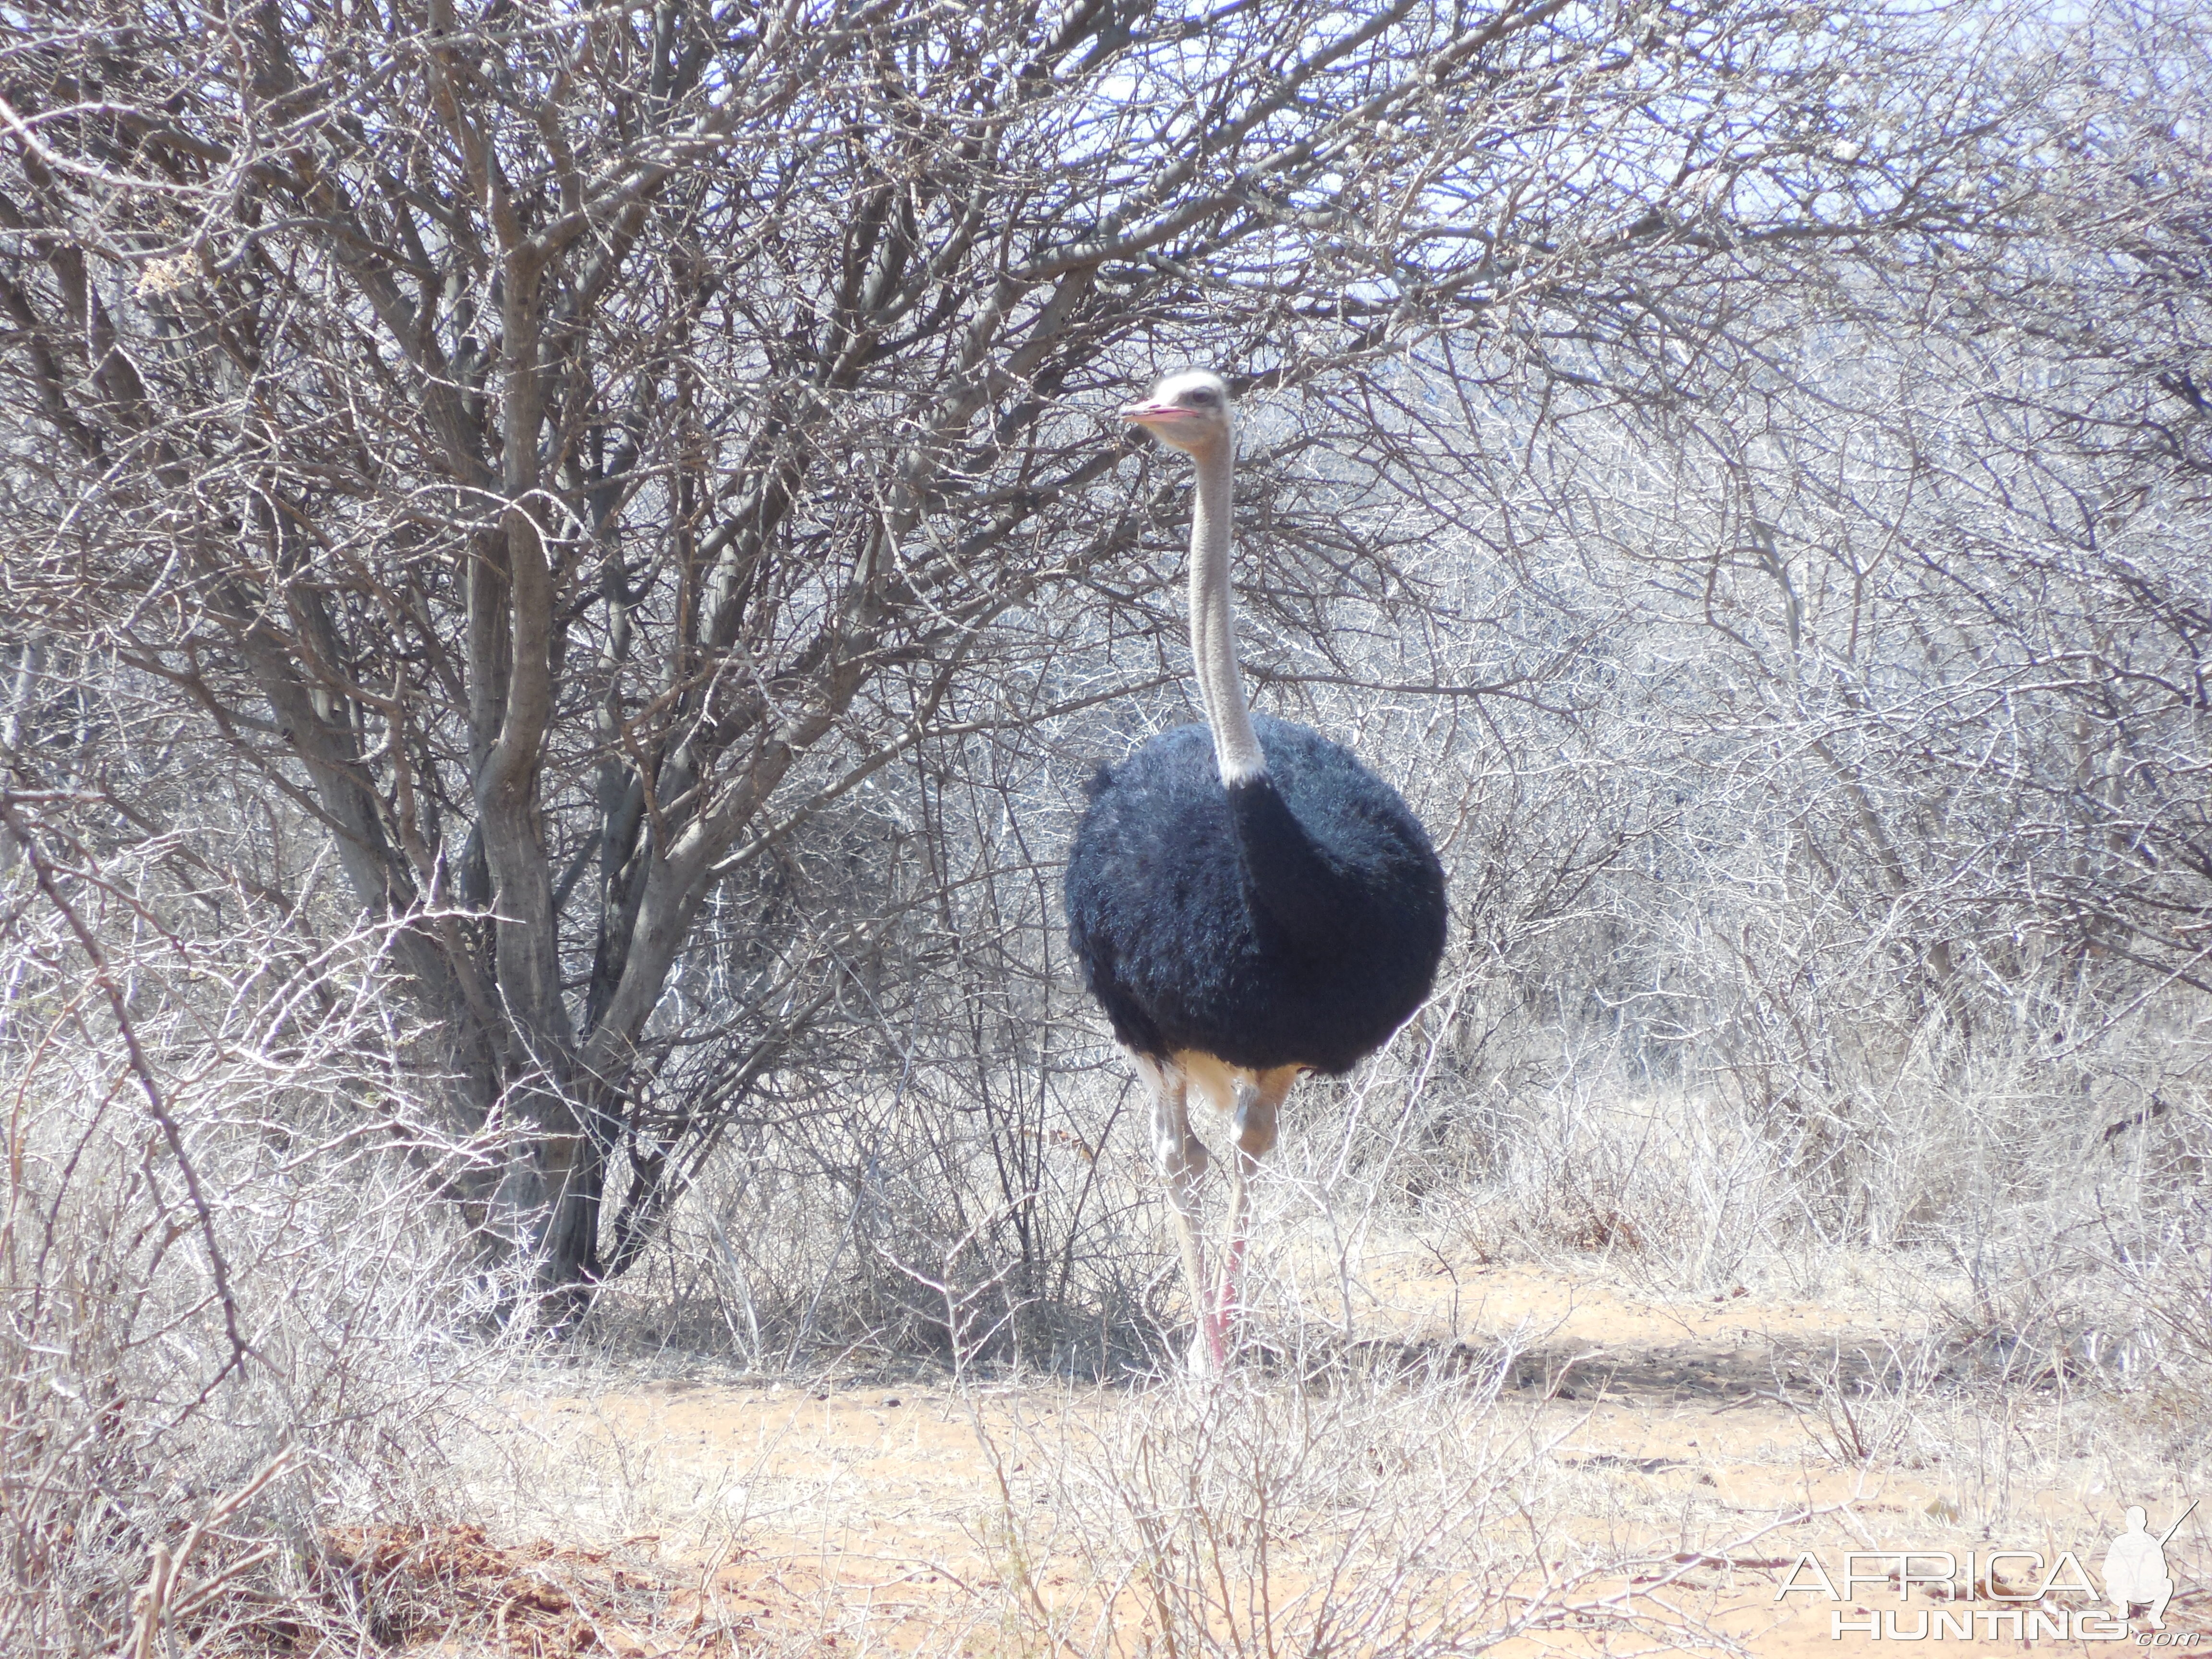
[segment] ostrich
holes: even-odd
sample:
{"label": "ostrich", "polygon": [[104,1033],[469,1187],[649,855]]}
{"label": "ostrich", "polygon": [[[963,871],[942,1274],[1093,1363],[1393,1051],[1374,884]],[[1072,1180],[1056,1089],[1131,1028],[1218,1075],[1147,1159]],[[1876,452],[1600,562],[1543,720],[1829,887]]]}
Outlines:
{"label": "ostrich", "polygon": [[[1201,1372],[1221,1365],[1245,1249],[1246,1182],[1275,1141],[1277,1111],[1301,1073],[1343,1074],[1383,1043],[1427,997],[1446,938],[1444,873],[1424,829],[1395,791],[1365,769],[1349,750],[1310,729],[1249,712],[1235,655],[1229,567],[1234,429],[1228,386],[1214,373],[1170,374],[1121,416],[1194,459],[1197,484],[1188,586],[1193,657],[1206,722],[1168,732],[1093,778],[1065,878],[1070,939],[1088,983],[1151,1095],[1153,1150],[1172,1201],[1185,1278],[1199,1323],[1189,1360]],[[1209,1156],[1190,1126],[1186,1101],[1193,1090],[1231,1117],[1236,1140],[1224,1267],[1216,1297],[1208,1295],[1195,1187]]]}

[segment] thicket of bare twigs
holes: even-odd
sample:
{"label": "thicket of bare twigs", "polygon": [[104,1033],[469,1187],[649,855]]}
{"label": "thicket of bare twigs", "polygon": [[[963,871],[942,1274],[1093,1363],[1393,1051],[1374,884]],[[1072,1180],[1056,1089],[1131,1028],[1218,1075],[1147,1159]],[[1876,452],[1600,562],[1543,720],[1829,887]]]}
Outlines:
{"label": "thicket of bare twigs", "polygon": [[1284,0],[1211,20],[1140,4],[581,8],[202,9],[107,0],[0,23],[0,470],[8,537],[0,637],[0,1081],[7,1103],[0,1357],[11,1653],[212,1640],[219,1589],[272,1583],[366,1631],[319,1529],[406,1510],[490,1364],[542,1333],[726,1352],[766,1369],[854,1351],[1107,1374],[1158,1352],[1176,1325],[1129,1092],[1059,938],[1058,862],[1090,769],[1192,712],[1176,599],[1183,485],[1104,417],[1155,369],[1217,362],[1243,399],[1237,531],[1246,667],[1260,703],[1348,736],[1432,826],[1452,872],[1454,939],[1434,1003],[1358,1079],[1307,1092],[1270,1203],[1325,1225],[1447,1228],[1484,1252],[1599,1251],[1685,1291],[1763,1274],[1812,1291],[1836,1246],[1915,1252],[1952,1285],[1954,1346],[2000,1370],[2119,1384],[2212,1358],[2205,1052],[2212,931],[2212,197],[2203,32],[2154,2],[2086,9],[1623,3],[1340,10]]}

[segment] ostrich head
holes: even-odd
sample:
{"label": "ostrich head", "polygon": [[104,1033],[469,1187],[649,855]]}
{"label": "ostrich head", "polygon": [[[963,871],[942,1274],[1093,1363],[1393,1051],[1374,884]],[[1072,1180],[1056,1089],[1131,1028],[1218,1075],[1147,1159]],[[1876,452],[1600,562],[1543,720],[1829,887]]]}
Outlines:
{"label": "ostrich head", "polygon": [[1188,370],[1159,380],[1146,399],[1121,409],[1121,419],[1150,430],[1161,442],[1193,454],[1225,440],[1232,431],[1229,387],[1219,376],[1207,370]]}

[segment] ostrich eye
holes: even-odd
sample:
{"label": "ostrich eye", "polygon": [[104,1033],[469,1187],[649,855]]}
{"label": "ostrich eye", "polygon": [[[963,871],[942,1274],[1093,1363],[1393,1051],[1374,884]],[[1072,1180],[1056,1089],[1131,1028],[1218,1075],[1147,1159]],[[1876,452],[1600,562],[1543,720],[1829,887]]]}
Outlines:
{"label": "ostrich eye", "polygon": [[1216,401],[1216,395],[1210,391],[1201,389],[1188,393],[1188,401],[1193,404],[1201,407],[1212,406]]}

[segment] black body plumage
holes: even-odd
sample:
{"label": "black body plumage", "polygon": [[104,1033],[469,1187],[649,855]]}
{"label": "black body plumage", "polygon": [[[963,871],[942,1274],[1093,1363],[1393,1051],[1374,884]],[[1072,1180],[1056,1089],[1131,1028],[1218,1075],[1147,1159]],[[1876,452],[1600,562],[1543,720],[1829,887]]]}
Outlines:
{"label": "black body plumage", "polygon": [[1066,902],[1072,945],[1117,1037],[1136,1053],[1158,1058],[1192,1049],[1255,1070],[1295,1065],[1340,1075],[1380,1046],[1428,995],[1447,931],[1443,871],[1423,828],[1395,791],[1366,770],[1347,750],[1306,727],[1255,715],[1267,774],[1224,788],[1208,728],[1195,724],[1165,733],[1095,780],[1066,872]]}

